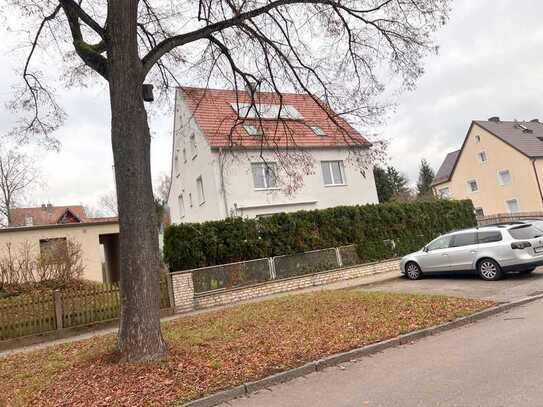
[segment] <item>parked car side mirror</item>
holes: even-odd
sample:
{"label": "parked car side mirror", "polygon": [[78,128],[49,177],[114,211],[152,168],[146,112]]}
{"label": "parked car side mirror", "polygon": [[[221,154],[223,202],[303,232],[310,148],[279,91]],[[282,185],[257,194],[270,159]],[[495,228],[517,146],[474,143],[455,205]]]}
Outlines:
{"label": "parked car side mirror", "polygon": [[427,246],[424,246],[422,249],[422,251],[427,253],[429,251]]}

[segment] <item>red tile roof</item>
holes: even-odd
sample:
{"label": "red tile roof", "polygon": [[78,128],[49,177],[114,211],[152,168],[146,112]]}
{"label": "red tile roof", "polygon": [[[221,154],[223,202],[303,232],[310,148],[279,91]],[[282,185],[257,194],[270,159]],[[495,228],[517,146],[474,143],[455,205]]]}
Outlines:
{"label": "red tile roof", "polygon": [[[225,90],[184,87],[178,89],[192,112],[197,123],[213,148],[242,146],[247,147],[276,146],[283,147],[332,147],[354,145],[369,145],[371,144],[342,118],[334,113],[330,112],[337,124],[332,120],[319,104],[306,94],[282,94],[282,106],[291,105],[302,115],[303,120],[286,120],[268,119],[262,120],[262,129],[266,137],[250,136],[241,124],[236,125],[237,113],[231,105],[231,103],[251,103],[250,93],[243,91]],[[258,92],[255,96],[256,104],[269,105],[279,105],[281,102],[278,94],[266,92]],[[319,136],[314,133],[311,126],[318,126],[325,132],[327,136]],[[259,120],[247,118],[243,124],[253,124],[260,125]]]}
{"label": "red tile roof", "polygon": [[25,226],[25,221],[27,217],[32,219],[32,225],[50,225],[60,223],[66,213],[69,216],[65,217],[65,222],[74,223],[86,222],[88,220],[83,206],[77,205],[73,206],[52,206],[23,208],[14,208],[10,210],[11,222],[9,226]]}

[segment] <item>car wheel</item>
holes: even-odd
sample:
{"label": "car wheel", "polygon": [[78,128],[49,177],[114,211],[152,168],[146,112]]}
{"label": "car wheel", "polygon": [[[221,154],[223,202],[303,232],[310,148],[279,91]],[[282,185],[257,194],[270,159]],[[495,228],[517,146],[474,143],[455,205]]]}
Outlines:
{"label": "car wheel", "polygon": [[482,279],[489,281],[495,281],[500,279],[504,276],[501,268],[497,262],[491,259],[483,259],[477,264],[477,269]]}
{"label": "car wheel", "polygon": [[529,274],[533,272],[536,268],[534,268],[536,267],[520,271],[520,274]]}
{"label": "car wheel", "polygon": [[405,269],[407,278],[411,280],[417,280],[421,278],[422,276],[422,272],[418,264],[414,262],[410,262],[406,264]]}

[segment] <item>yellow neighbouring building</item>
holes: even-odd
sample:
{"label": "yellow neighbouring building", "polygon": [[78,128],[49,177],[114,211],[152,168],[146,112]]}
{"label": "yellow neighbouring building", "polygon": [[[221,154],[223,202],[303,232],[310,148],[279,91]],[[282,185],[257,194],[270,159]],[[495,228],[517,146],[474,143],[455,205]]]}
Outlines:
{"label": "yellow neighbouring building", "polygon": [[502,121],[497,117],[493,117],[486,121],[472,121],[461,148],[448,154],[438,171],[432,186],[435,195],[443,198],[472,200],[478,216],[496,215],[502,213],[543,212],[543,195],[542,191],[543,171],[543,124],[537,119],[529,121]]}

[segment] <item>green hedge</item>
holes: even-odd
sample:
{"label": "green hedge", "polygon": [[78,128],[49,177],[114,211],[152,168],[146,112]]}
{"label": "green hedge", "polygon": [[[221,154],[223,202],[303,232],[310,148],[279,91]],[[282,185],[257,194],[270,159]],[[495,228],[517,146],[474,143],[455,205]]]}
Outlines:
{"label": "green hedge", "polygon": [[359,257],[364,261],[372,261],[402,255],[418,249],[438,235],[451,230],[474,226],[476,222],[471,201],[436,200],[428,202],[400,203],[391,203],[357,206],[346,206],[327,209],[276,214],[270,217],[255,219],[232,218],[221,221],[215,221],[196,224],[182,224],[169,226],[165,231],[164,258],[171,269],[176,271],[259,258],[298,253],[313,250],[356,244]]}

